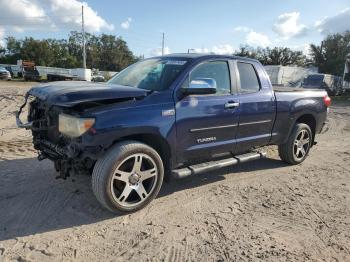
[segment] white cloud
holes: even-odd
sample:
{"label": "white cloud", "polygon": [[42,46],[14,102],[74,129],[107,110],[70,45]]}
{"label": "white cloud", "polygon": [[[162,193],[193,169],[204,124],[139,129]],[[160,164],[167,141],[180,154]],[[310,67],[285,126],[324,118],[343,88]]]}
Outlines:
{"label": "white cloud", "polygon": [[15,31],[20,32],[24,30],[23,28],[31,28],[43,26],[47,25],[49,21],[43,8],[37,3],[33,1],[24,0],[12,1],[0,0],[0,16],[3,23],[5,24],[4,27],[8,27]]}
{"label": "white cloud", "polygon": [[305,34],[307,30],[307,27],[299,22],[300,17],[300,13],[298,12],[291,12],[289,13],[285,13],[280,15],[277,20],[273,27],[273,29],[279,36],[284,38],[285,39],[289,39],[289,38],[301,36]]}
{"label": "white cloud", "polygon": [[235,32],[243,32],[247,33],[253,30],[248,27],[244,26],[239,26],[237,27],[236,27],[232,30]]}
{"label": "white cloud", "polygon": [[220,45],[214,45],[211,49],[203,47],[201,48],[196,48],[190,49],[191,52],[198,53],[211,53],[223,55],[227,54],[229,55],[233,54],[235,50],[233,46],[229,44],[222,44]]}
{"label": "white cloud", "polygon": [[[155,48],[151,50],[150,51],[150,55],[153,56],[161,56],[162,54],[162,48],[160,47],[156,47],[158,48]],[[172,53],[170,52],[170,48],[168,47],[164,47],[164,55],[165,55]]]}
{"label": "white cloud", "polygon": [[253,31],[247,34],[246,39],[247,44],[254,47],[266,47],[270,45],[271,43],[271,42],[268,36],[264,34]]}
{"label": "white cloud", "polygon": [[309,58],[310,54],[310,44],[308,44],[304,43],[306,44],[297,45],[293,45],[289,46],[289,48],[295,51],[302,51],[304,55],[308,56]]}
{"label": "white cloud", "polygon": [[210,52],[208,48],[202,48],[204,47],[200,48],[196,48],[190,49],[190,52],[199,53],[209,53]]}
{"label": "white cloud", "polygon": [[121,27],[124,29],[129,29],[130,25],[132,21],[132,18],[128,17],[130,18],[127,18],[127,20],[121,23]]}
{"label": "white cloud", "polygon": [[253,47],[266,47],[270,45],[271,43],[271,41],[268,36],[262,33],[256,32],[251,28],[244,26],[239,26],[237,27],[233,28],[234,32],[245,33],[245,43]]}
{"label": "white cloud", "polygon": [[224,54],[228,54],[232,55],[233,54],[235,50],[234,50],[233,46],[232,46],[229,44],[222,44],[224,45],[213,46],[212,51],[213,53],[222,55]]}
{"label": "white cloud", "polygon": [[34,1],[24,0],[19,0],[17,1],[1,1],[1,10],[0,8],[1,15],[7,18],[10,17],[15,14],[22,14],[21,17],[28,17],[38,16],[42,16],[46,15],[44,10],[39,4]]}
{"label": "white cloud", "polygon": [[[86,31],[93,32],[98,32],[104,30],[104,29],[109,30],[113,30],[114,28],[113,24],[107,23],[102,17],[98,15],[96,11],[91,8],[86,2],[80,2],[76,0],[49,0],[50,4],[50,8],[53,14],[53,23],[57,22],[65,24],[68,28],[70,26],[76,29],[81,27],[81,17],[78,16],[81,12],[81,6],[84,5],[84,22]],[[71,14],[77,16],[68,16]]]}
{"label": "white cloud", "polygon": [[[201,47],[203,48],[193,48],[189,50],[192,53],[211,53],[223,55],[228,54],[226,55],[231,55],[233,54],[235,50],[233,46],[229,44],[222,44],[220,45],[215,45],[211,48]],[[158,47],[153,49],[149,51],[150,56],[158,56],[162,55],[162,51],[161,47]],[[164,54],[170,54],[171,52],[170,48],[169,47],[165,47],[164,50]]]}
{"label": "white cloud", "polygon": [[85,2],[81,2],[77,0],[20,0],[12,1],[0,0],[0,17],[7,24],[3,26],[6,31],[13,31],[22,32],[28,30],[43,30],[52,31],[60,29],[73,30],[81,30],[81,6],[84,5],[84,16],[85,28],[87,32],[99,32],[103,30],[113,30],[114,28],[113,24],[110,24],[100,16]]}
{"label": "white cloud", "polygon": [[318,30],[323,34],[341,33],[345,31],[350,30],[350,7],[343,10],[337,14],[333,16],[327,17],[319,21],[317,21],[315,25]]}

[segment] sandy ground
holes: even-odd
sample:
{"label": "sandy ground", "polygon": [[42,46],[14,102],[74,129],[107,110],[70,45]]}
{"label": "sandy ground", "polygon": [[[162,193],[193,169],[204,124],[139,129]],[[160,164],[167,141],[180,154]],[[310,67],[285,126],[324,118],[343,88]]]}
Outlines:
{"label": "sandy ground", "polygon": [[94,197],[91,190],[89,177],[83,176],[72,177],[65,181],[55,179],[56,174],[51,163],[47,161],[37,162],[35,151],[31,148],[30,135],[26,131],[15,129],[13,113],[22,101],[22,96],[31,84],[10,82],[0,82],[0,261],[102,261],[236,261],[350,261],[350,101],[335,103],[330,110],[328,130],[318,137],[318,145],[313,148],[308,159],[299,166],[288,166],[279,160],[275,147],[267,148],[268,159],[226,169],[166,184],[157,199],[144,209],[136,213],[117,217],[102,209]]}

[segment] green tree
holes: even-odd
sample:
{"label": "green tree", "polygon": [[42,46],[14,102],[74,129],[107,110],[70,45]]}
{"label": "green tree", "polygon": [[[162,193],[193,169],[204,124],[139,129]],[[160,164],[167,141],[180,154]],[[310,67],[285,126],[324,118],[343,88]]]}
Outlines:
{"label": "green tree", "polygon": [[[1,52],[0,63],[10,63],[15,64],[18,59],[35,61],[36,65],[69,68],[73,68],[82,67],[82,34],[76,31],[72,31],[67,39],[47,39],[37,40],[29,36],[23,40],[19,40],[13,37],[6,38],[6,47]],[[87,65],[88,68],[95,68],[103,70],[119,71],[134,62],[138,60],[130,50],[124,40],[113,35],[95,35],[86,33],[85,37],[86,41]]]}
{"label": "green tree", "polygon": [[16,64],[17,60],[20,59],[20,56],[21,42],[13,37],[11,37],[11,36],[6,38],[6,47],[4,47],[2,48],[6,50],[2,50],[2,55],[0,59],[1,63],[8,64]]}
{"label": "green tree", "polygon": [[114,37],[116,36],[103,34],[100,38],[99,53],[99,68],[104,70],[111,71],[119,71],[123,69],[132,63],[134,63],[137,59],[129,49],[126,42],[120,38]]}
{"label": "green tree", "polygon": [[303,53],[302,51],[296,51],[289,49],[291,48],[279,47],[275,47],[271,49],[269,48],[263,50],[264,57],[264,61],[262,62],[268,65],[281,65],[285,66],[292,65],[304,66],[306,63],[306,57]]}
{"label": "green tree", "polygon": [[258,58],[256,50],[254,48],[247,45],[243,46],[241,46],[238,51],[236,51],[234,55],[244,57],[255,59],[257,59]]}
{"label": "green tree", "polygon": [[284,66],[293,65],[303,66],[307,64],[307,59],[305,55],[300,51],[295,51],[285,47],[263,48],[255,48],[248,46],[243,46],[234,54],[236,55],[251,58],[257,59],[264,65],[280,65]]}
{"label": "green tree", "polygon": [[339,75],[339,76],[343,74],[345,59],[347,53],[349,53],[347,46],[350,41],[350,30],[341,34],[335,34],[329,35],[322,41],[320,45],[312,44],[310,47],[311,51],[311,55],[313,64],[319,68],[319,72],[328,74]]}
{"label": "green tree", "polygon": [[48,66],[49,66],[51,62],[53,59],[53,53],[50,47],[48,40],[36,40],[31,37],[27,37],[23,40],[21,48],[21,56],[23,60],[29,60],[34,61],[37,65]]}

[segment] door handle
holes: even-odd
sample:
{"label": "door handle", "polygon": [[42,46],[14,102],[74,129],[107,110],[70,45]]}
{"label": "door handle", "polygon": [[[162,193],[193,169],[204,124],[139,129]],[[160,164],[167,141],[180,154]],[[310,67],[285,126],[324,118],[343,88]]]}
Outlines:
{"label": "door handle", "polygon": [[238,102],[227,102],[225,105],[225,109],[227,109],[239,107],[240,103]]}

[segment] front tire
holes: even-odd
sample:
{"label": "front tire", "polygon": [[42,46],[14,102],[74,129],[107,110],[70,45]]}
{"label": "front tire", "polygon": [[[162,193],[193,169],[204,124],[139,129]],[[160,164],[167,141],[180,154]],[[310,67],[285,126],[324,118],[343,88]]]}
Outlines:
{"label": "front tire", "polygon": [[297,123],[294,127],[292,132],[289,137],[287,143],[283,144],[278,147],[280,158],[284,161],[290,164],[295,165],[300,163],[304,161],[308,155],[310,149],[312,144],[313,139],[313,135],[311,129],[307,124],[301,123]]}
{"label": "front tire", "polygon": [[107,209],[115,213],[133,212],[143,208],[151,202],[158,194],[163,182],[164,174],[164,169],[162,160],[158,153],[152,148],[142,143],[134,141],[125,141],[117,144],[108,151],[102,158],[97,161],[92,173],[92,189],[98,201]]}

